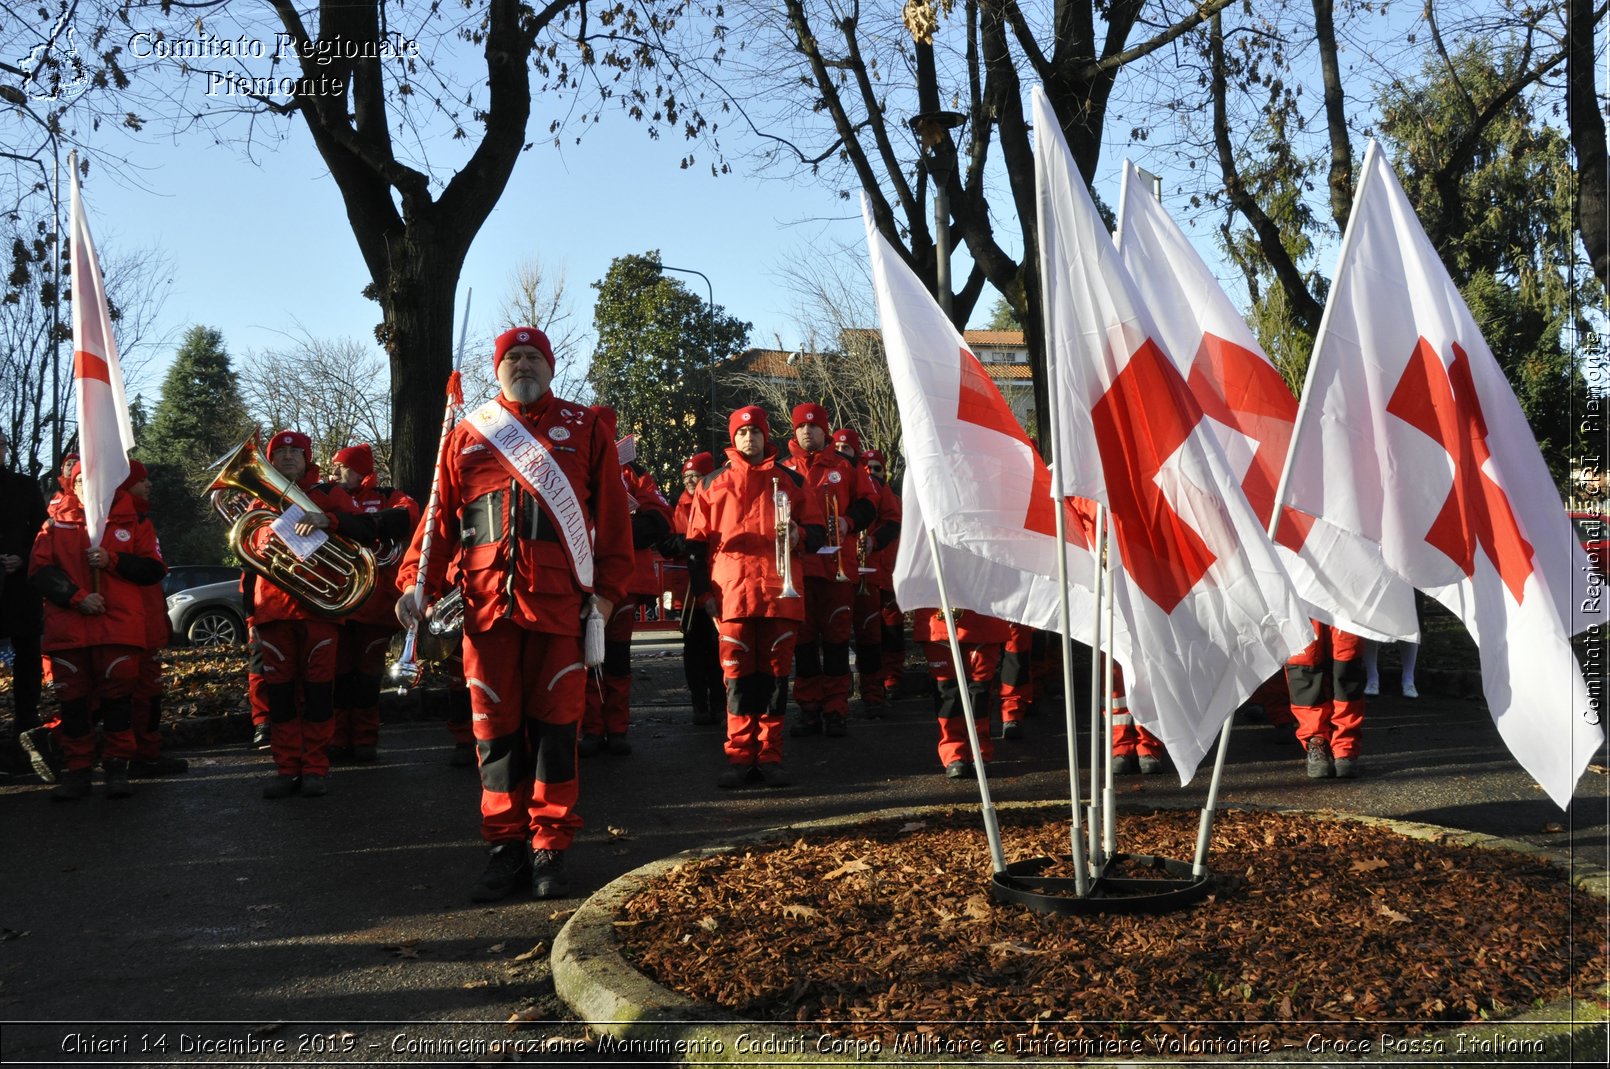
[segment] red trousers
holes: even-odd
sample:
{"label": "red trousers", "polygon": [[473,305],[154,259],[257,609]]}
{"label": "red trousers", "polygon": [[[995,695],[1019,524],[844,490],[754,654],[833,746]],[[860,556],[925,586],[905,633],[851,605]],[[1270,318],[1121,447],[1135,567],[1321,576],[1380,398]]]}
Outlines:
{"label": "red trousers", "polygon": [[630,654],[632,637],[639,598],[629,594],[616,607],[605,628],[605,657],[598,674],[589,678],[586,690],[586,703],[580,732],[587,735],[610,735],[625,734],[630,724],[630,696],[632,676]]}
{"label": "red trousers", "polygon": [[1296,739],[1304,748],[1311,737],[1319,737],[1327,740],[1334,758],[1351,758],[1357,755],[1360,745],[1365,708],[1364,688],[1366,676],[1363,659],[1363,638],[1314,621],[1316,640],[1287,661],[1286,674],[1291,702],[1291,712],[1298,722]]}
{"label": "red trousers", "polygon": [[132,717],[131,724],[137,760],[147,762],[155,761],[160,757],[161,743],[160,727],[163,689],[160,650],[144,650],[139,663],[139,674],[133,694]]}
{"label": "red trousers", "polygon": [[832,579],[806,576],[803,589],[805,620],[799,626],[799,638],[794,651],[795,698],[807,720],[820,716],[847,718],[851,683],[849,659],[849,646],[853,631],[853,604],[855,584]]}
{"label": "red trousers", "polygon": [[390,625],[360,622],[347,622],[340,625],[335,680],[334,713],[331,746],[373,746],[378,742],[379,724],[379,697],[387,650],[396,628]]}
{"label": "red trousers", "polygon": [[[929,666],[939,690],[938,724],[939,728],[938,756],[942,765],[974,760],[949,642],[925,642]],[[968,691],[973,709],[982,760],[987,762],[993,758],[993,742],[990,733],[989,688],[1001,659],[1002,645],[998,643],[978,644],[962,642],[960,646],[968,679]]]}
{"label": "red trousers", "polygon": [[1007,640],[1004,646],[1001,665],[1000,694],[1000,710],[1003,723],[1010,723],[1022,719],[1032,706],[1035,696],[1035,683],[1032,670],[1032,660],[1034,629],[1023,624],[1009,623]]}
{"label": "red trousers", "polygon": [[268,705],[272,751],[278,773],[282,776],[325,776],[329,766],[327,751],[333,725],[335,674],[338,654],[339,624],[314,618],[264,622],[256,625],[263,662],[263,692]]}
{"label": "red trousers", "polygon": [[267,699],[263,692],[263,664],[261,644],[257,632],[255,624],[249,624],[248,637],[248,696],[251,719],[254,727],[269,722]]}
{"label": "red trousers", "polygon": [[104,645],[49,652],[51,677],[60,705],[58,734],[66,771],[81,771],[93,766],[95,750],[94,716],[98,715],[102,722],[102,757],[104,761],[129,761],[136,756],[132,726],[132,698],[139,674],[139,660],[144,651],[135,646]]}
{"label": "red trousers", "polygon": [[792,667],[799,625],[797,621],[768,617],[718,620],[722,670],[727,688],[727,735],[723,749],[730,764],[780,763],[789,674]]}
{"label": "red trousers", "polygon": [[581,637],[528,631],[507,620],[498,620],[489,630],[463,637],[463,667],[471,698],[472,727],[480,759],[482,836],[488,842],[528,840],[534,848],[565,850],[583,823],[578,814],[577,744],[586,675],[582,659]]}
{"label": "red trousers", "polygon": [[853,599],[852,612],[853,616],[857,683],[860,697],[869,710],[884,706],[887,702],[887,691],[883,661],[883,590],[868,585],[865,590],[858,589]]}

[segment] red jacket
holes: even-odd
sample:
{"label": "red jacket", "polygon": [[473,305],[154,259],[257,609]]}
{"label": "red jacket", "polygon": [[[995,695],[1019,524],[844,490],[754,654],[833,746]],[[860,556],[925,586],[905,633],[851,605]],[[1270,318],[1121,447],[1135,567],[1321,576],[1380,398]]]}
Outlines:
{"label": "red jacket", "polygon": [[835,578],[841,567],[844,575],[853,581],[858,578],[855,545],[856,535],[875,523],[878,511],[879,493],[865,469],[830,446],[809,454],[794,441],[789,441],[790,456],[780,463],[804,476],[825,522],[830,513],[830,502],[836,505],[837,514],[851,524],[849,532],[838,536],[828,523],[827,532],[829,545],[837,536],[841,549],[837,560],[831,555],[809,555],[805,565],[805,574],[812,577]]}
{"label": "red jacket", "polygon": [[661,558],[655,546],[671,532],[672,510],[650,473],[633,463],[621,467],[622,481],[636,508],[631,517],[632,539],[634,551],[634,571],[628,587],[628,593],[658,598],[661,592],[659,573],[655,566]]}
{"label": "red jacket", "polygon": [[[424,591],[427,605],[443,594],[448,563],[456,558],[466,602],[465,634],[489,630],[498,619],[507,618],[526,629],[554,634],[581,635],[582,590],[550,518],[510,474],[493,450],[463,422],[449,433],[438,478],[439,500]],[[527,429],[546,447],[592,521],[595,594],[617,603],[625,597],[634,567],[630,517],[615,446],[607,427],[583,406],[547,395],[523,407],[500,396],[496,403],[519,416]],[[400,590],[411,589],[418,573],[420,550],[427,525],[420,524],[396,580]]]}
{"label": "red jacket", "polygon": [[[981,645],[1004,644],[1008,637],[1009,627],[1007,621],[965,609],[961,609],[957,637],[960,643]],[[943,616],[936,608],[917,609],[913,615],[913,631],[918,641],[949,643],[949,633]]]}
{"label": "red jacket", "polygon": [[[171,637],[171,626],[167,615],[166,596],[160,583],[139,587],[145,624],[145,641],[141,644],[148,650],[162,649],[168,644]],[[148,520],[149,512],[149,502],[130,495],[136,510],[141,519]],[[161,556],[160,541],[156,540],[153,526],[153,535],[158,556]]]}
{"label": "red jacket", "polygon": [[396,488],[379,486],[372,475],[365,478],[356,491],[347,491],[357,510],[375,523],[375,552],[378,558],[395,549],[399,551],[392,563],[378,567],[374,591],[358,609],[344,619],[349,622],[396,626],[395,605],[397,597],[397,575],[402,563],[401,551],[409,545],[420,517],[420,506],[411,496]]}
{"label": "red jacket", "polygon": [[74,495],[66,494],[54,503],[54,514],[46,520],[34,542],[29,563],[30,582],[45,599],[43,649],[49,651],[107,645],[146,646],[146,619],[141,588],[159,583],[166,572],[151,525],[137,514],[132,498],[121,490],[113,499],[101,545],[110,553],[109,567],[100,571],[97,586],[107,605],[104,613],[86,616],[75,607],[96,588],[86,556],[89,546],[82,505]]}
{"label": "red jacket", "polygon": [[[332,522],[327,533],[339,533],[359,541],[370,541],[372,528],[367,524],[354,525],[350,522],[359,515],[358,507],[344,489],[333,484],[318,482],[318,470],[311,467],[297,484]],[[325,619],[322,615],[306,607],[288,592],[264,576],[257,574],[252,597],[252,619],[254,625],[285,620]],[[257,529],[253,548],[259,548],[270,539],[277,537],[266,525]],[[253,502],[252,508],[264,507],[263,502]]]}
{"label": "red jacket", "polygon": [[706,589],[705,576],[718,595],[720,620],[763,617],[804,620],[803,598],[779,598],[782,582],[777,566],[776,510],[773,496],[779,488],[788,495],[793,522],[807,532],[802,544],[792,548],[792,584],[802,592],[806,561],[814,547],[823,544],[823,518],[817,496],[807,490],[803,476],[777,463],[776,451],[770,448],[761,463],[751,464],[737,449],[727,449],[728,462],[704,478],[695,497],[687,537],[690,559],[690,589],[693,597],[702,597]]}
{"label": "red jacket", "polygon": [[884,589],[893,589],[892,572],[898,549],[899,532],[903,513],[900,499],[891,486],[875,477],[870,478],[880,495],[877,519],[873,525],[858,536],[858,540],[864,540],[866,544],[866,566],[875,569],[872,573],[862,576],[869,587]]}

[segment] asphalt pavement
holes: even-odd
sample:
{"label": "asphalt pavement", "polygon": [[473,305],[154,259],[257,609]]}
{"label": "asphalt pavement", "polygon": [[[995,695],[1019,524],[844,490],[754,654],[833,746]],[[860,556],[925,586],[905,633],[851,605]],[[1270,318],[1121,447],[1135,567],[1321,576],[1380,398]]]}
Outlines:
{"label": "asphalt pavement", "polygon": [[[849,738],[788,739],[784,754],[795,784],[783,790],[719,791],[720,727],[693,726],[676,645],[641,639],[634,645],[635,753],[582,761],[582,831],[568,857],[576,900],[473,905],[467,892],[483,866],[474,771],[448,766],[451,738],[442,722],[387,723],[377,764],[335,768],[327,797],[265,801],[259,791],[273,771],[268,756],[236,743],[180,751],[192,764],[182,777],[139,782],[134,796],[58,803],[37,783],[0,787],[0,828],[5,846],[5,894],[0,926],[0,1061],[104,1064],[420,1062],[449,1065],[556,1058],[586,1032],[553,995],[546,953],[568,910],[592,890],[650,860],[737,834],[847,813],[941,803],[977,808],[977,785],[940,776],[930,705],[922,696],[904,698],[884,720],[853,720]],[[1331,809],[1444,825],[1528,842],[1583,862],[1610,868],[1610,783],[1601,749],[1567,813],[1558,809],[1508,755],[1482,703],[1438,693],[1423,681],[1424,697],[1371,699],[1361,779],[1309,781],[1291,733],[1262,724],[1238,725],[1232,740],[1220,803]],[[990,782],[996,801],[1067,800],[1066,744],[1060,704],[1030,719],[1025,740],[999,743]],[[1124,778],[1118,794],[1123,806],[1201,802],[1212,759],[1186,788],[1171,775]],[[518,1037],[525,1054],[496,1047]]]}

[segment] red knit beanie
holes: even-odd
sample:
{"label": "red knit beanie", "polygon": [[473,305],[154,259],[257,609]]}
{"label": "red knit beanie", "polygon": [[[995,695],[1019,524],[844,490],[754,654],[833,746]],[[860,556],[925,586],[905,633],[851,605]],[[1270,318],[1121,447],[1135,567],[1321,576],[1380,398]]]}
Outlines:
{"label": "red knit beanie", "polygon": [[769,438],[770,434],[767,416],[763,408],[757,405],[749,405],[734,411],[729,418],[729,437],[735,438],[737,430],[746,426],[758,426],[763,435]]}
{"label": "red knit beanie", "polygon": [[792,429],[796,430],[803,425],[812,425],[821,427],[825,434],[829,432],[830,421],[827,411],[822,405],[810,402],[806,402],[795,407],[792,413]]}
{"label": "red knit beanie", "polygon": [[832,440],[836,446],[847,443],[851,446],[850,455],[859,456],[862,451],[862,445],[859,433],[850,428],[843,428],[833,433]]}
{"label": "red knit beanie", "polygon": [[714,469],[714,456],[708,452],[700,452],[688,458],[681,469],[683,474],[693,473],[702,476],[710,474]]}
{"label": "red knit beanie", "polygon": [[550,341],[542,331],[533,327],[515,327],[498,336],[494,345],[494,373],[509,349],[523,344],[537,348],[553,371],[555,367],[555,358]]}
{"label": "red knit beanie", "polygon": [[374,475],[375,465],[371,446],[366,443],[359,443],[337,451],[332,458],[333,462],[349,469],[361,476]]}
{"label": "red knit beanie", "polygon": [[308,435],[292,430],[287,429],[276,432],[271,438],[266,453],[267,458],[271,460],[274,453],[278,450],[286,447],[299,449],[303,452],[307,465],[312,466],[313,462],[311,440]]}

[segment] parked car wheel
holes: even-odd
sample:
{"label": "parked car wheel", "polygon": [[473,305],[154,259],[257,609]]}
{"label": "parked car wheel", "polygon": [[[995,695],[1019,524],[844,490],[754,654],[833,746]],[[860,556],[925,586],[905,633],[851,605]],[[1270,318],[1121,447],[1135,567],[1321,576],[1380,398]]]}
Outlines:
{"label": "parked car wheel", "polygon": [[246,636],[246,628],[244,620],[228,610],[214,607],[205,609],[187,620],[184,632],[188,643],[193,646],[232,645],[244,643]]}

